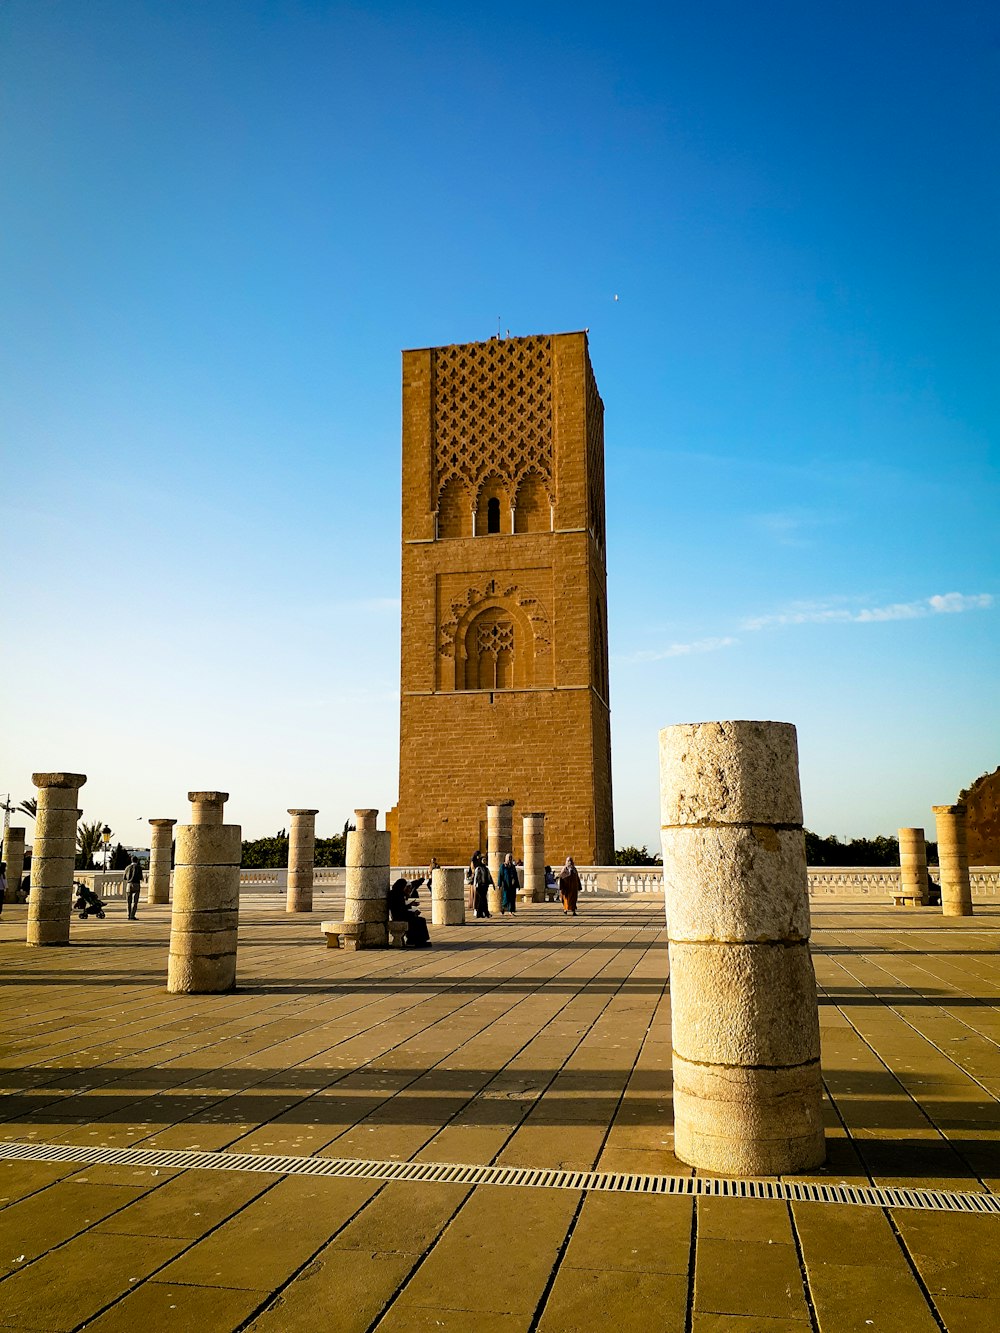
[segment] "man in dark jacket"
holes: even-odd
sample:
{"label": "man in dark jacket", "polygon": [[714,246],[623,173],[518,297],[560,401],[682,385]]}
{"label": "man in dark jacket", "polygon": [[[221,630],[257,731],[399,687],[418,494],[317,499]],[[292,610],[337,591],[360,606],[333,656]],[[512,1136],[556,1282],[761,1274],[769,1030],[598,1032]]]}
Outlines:
{"label": "man in dark jacket", "polygon": [[127,900],[128,918],[134,920],[137,916],[137,908],[142,882],[142,869],[137,857],[133,856],[124,873],[124,880]]}

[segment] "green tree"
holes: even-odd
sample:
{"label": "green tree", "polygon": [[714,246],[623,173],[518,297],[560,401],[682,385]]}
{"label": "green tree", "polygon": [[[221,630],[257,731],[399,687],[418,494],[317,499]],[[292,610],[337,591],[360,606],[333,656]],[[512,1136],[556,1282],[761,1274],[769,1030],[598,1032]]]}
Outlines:
{"label": "green tree", "polygon": [[120,843],[117,843],[109,861],[108,870],[123,870],[130,864],[131,856]]}
{"label": "green tree", "polygon": [[650,854],[645,844],[641,848],[631,845],[615,850],[615,866],[649,866],[662,864],[662,858],[657,855]]}
{"label": "green tree", "polygon": [[102,821],[98,820],[92,822],[80,821],[77,830],[77,869],[89,869],[93,864],[93,858],[103,845],[101,833],[103,825]]}

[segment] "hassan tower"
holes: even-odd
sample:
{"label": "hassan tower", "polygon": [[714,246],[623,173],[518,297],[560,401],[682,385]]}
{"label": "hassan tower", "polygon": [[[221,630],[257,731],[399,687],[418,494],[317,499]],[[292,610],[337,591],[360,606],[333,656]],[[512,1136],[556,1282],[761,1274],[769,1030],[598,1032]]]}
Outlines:
{"label": "hassan tower", "polygon": [[606,864],[613,860],[605,541],[603,406],[592,370],[585,332],[503,339],[403,352],[400,788],[398,808],[389,815],[394,864],[460,864],[485,843],[487,803],[513,800],[515,855],[520,855],[521,813],[545,812],[546,859],[554,864],[571,854],[580,864]]}

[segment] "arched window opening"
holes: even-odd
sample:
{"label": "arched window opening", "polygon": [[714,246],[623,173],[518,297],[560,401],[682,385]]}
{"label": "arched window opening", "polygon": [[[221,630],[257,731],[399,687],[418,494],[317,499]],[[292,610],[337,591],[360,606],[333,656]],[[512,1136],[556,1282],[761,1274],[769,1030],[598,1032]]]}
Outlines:
{"label": "arched window opening", "polygon": [[489,534],[500,533],[500,500],[496,497],[492,497],[488,499],[487,514],[487,531]]}

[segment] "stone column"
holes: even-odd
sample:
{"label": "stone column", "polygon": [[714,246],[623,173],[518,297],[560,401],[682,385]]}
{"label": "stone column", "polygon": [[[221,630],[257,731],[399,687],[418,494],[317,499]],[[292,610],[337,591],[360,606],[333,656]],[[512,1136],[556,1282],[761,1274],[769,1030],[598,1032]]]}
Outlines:
{"label": "stone column", "polygon": [[660,732],[660,773],[663,870],[667,907],[673,1047],[675,1153],[690,1165],[724,1174],[771,1175],[811,1169],[825,1160],[816,985],[809,949],[810,918],[795,728],[784,723],[737,721],[676,725]]}
{"label": "stone column", "polygon": [[20,827],[8,827],[4,834],[2,858],[6,865],[7,887],[6,902],[9,904],[15,902],[23,872],[25,853],[25,829]]}
{"label": "stone column", "polygon": [[65,945],[69,943],[72,894],[76,849],[76,825],[79,817],[78,792],[87,779],[81,774],[58,772],[32,774],[32,780],[38,791],[33,847],[26,943],[30,946]]}
{"label": "stone column", "polygon": [[151,839],[150,859],[147,883],[147,903],[151,905],[160,905],[170,903],[171,856],[173,836],[172,829],[178,821],[167,818],[149,819],[152,830]]}
{"label": "stone column", "polygon": [[940,876],[942,914],[952,916],[973,916],[966,833],[966,808],[962,804],[933,806],[936,822]]}
{"label": "stone column", "polygon": [[346,876],[344,922],[358,924],[357,940],[358,948],[388,947],[388,909],[390,832],[376,830],[377,809],[360,809],[355,811],[356,831],[348,832],[346,843]]}
{"label": "stone column", "polygon": [[312,912],[313,906],[315,840],[315,819],[318,809],[291,809],[287,811],[292,817],[289,838],[289,848],[286,905],[286,912]]}
{"label": "stone column", "polygon": [[513,844],[513,800],[501,801],[487,805],[487,834],[488,864],[495,886],[488,891],[488,909],[491,913],[499,913],[501,909],[501,894],[498,886],[499,870],[506,854],[512,852]]}
{"label": "stone column", "polygon": [[464,872],[463,868],[439,867],[433,870],[431,888],[432,915],[431,919],[434,926],[464,925],[466,917]]}
{"label": "stone column", "polygon": [[191,824],[177,826],[167,988],[170,993],[214,993],[234,990],[236,981],[241,839],[241,826],[223,824],[223,806],[229,794],[220,792],[190,792]]}
{"label": "stone column", "polygon": [[928,882],[925,835],[923,828],[899,828],[898,834],[900,861],[900,894],[904,900],[904,904],[926,905],[928,901]]}
{"label": "stone column", "polygon": [[526,902],[541,903],[545,901],[545,889],[544,870],[545,858],[544,835],[545,813],[524,813],[523,818],[523,893]]}

